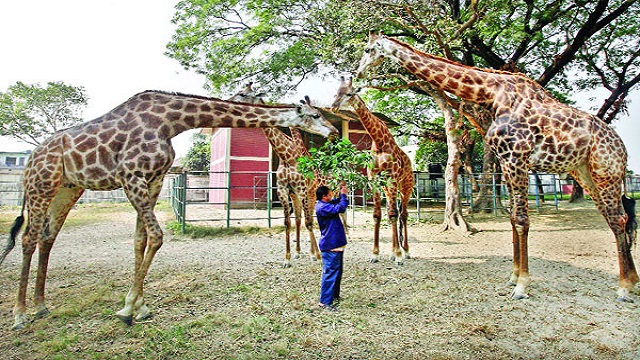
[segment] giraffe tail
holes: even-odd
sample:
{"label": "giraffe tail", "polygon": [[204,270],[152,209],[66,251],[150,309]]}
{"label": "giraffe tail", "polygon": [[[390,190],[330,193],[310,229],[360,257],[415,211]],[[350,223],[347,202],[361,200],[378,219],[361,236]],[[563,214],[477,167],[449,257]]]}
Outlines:
{"label": "giraffe tail", "polygon": [[24,211],[26,200],[25,202],[23,198],[23,204],[20,216],[17,217],[10,231],[10,234],[7,243],[2,251],[0,255],[0,263],[1,265],[8,254],[15,246],[15,239],[20,231],[24,223]]}

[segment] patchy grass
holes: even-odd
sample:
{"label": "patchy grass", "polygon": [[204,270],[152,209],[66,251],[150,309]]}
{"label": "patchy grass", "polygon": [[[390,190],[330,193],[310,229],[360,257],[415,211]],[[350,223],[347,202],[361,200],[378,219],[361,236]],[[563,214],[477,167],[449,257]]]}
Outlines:
{"label": "patchy grass", "polygon": [[[615,303],[616,268],[603,272],[602,262],[615,262],[615,246],[609,230],[594,209],[574,209],[553,215],[532,215],[531,267],[534,271],[529,300],[514,301],[509,298],[511,288],[505,285],[511,265],[510,226],[507,219],[473,219],[482,232],[466,238],[438,232],[439,225],[413,223],[409,230],[413,257],[400,267],[382,256],[378,264],[367,263],[371,247],[370,228],[355,229],[347,249],[339,312],[332,313],[317,308],[321,264],[304,259],[294,259],[292,268],[282,269],[283,235],[263,229],[256,233],[227,234],[221,233],[197,239],[168,237],[155,259],[145,283],[145,298],[155,317],[128,327],[115,319],[115,311],[121,308],[130,285],[133,260],[129,224],[99,225],[134,213],[130,207],[83,208],[74,215],[89,220],[64,236],[54,247],[47,289],[49,317],[31,322],[21,331],[10,330],[15,287],[19,276],[19,254],[14,254],[0,269],[0,352],[2,359],[269,359],[281,358],[392,359],[632,359],[640,357],[638,304]],[[388,231],[383,231],[382,252],[389,254]],[[95,229],[114,229],[112,234],[95,233]],[[31,312],[33,277],[27,303]],[[82,245],[82,255],[70,251]],[[561,244],[569,246],[563,256]]]}
{"label": "patchy grass", "polygon": [[186,235],[193,239],[202,238],[239,235],[249,236],[267,232],[271,234],[277,234],[285,231],[285,226],[274,226],[268,229],[253,225],[248,226],[222,227],[203,226],[186,223],[184,234],[182,234],[182,228],[180,223],[176,221],[169,221],[166,227],[172,234],[177,236]]}

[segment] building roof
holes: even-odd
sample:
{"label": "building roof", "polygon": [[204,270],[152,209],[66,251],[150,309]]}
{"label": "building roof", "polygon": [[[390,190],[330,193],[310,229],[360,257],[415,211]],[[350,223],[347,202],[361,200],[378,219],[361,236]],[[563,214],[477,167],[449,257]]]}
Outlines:
{"label": "building roof", "polygon": [[[330,110],[330,108],[322,107],[316,107],[328,121],[334,122],[339,120],[354,121],[360,121],[358,115],[354,111],[348,110],[339,110],[337,113]],[[401,125],[384,114],[379,112],[371,112],[376,116],[382,120],[390,127],[395,127]]]}

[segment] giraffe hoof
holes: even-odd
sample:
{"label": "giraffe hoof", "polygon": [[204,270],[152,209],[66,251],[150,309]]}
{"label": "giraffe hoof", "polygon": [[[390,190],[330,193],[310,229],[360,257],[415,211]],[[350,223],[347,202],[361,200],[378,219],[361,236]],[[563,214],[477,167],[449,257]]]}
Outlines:
{"label": "giraffe hoof", "polygon": [[12,330],[20,330],[24,328],[28,321],[27,316],[24,314],[18,314],[17,316],[16,314],[14,321],[14,325],[12,326]]}
{"label": "giraffe hoof", "polygon": [[42,308],[42,309],[36,312],[35,317],[36,319],[40,319],[45,317],[49,315],[50,313],[50,311],[46,308]]}
{"label": "giraffe hoof", "polygon": [[630,295],[630,291],[628,289],[624,288],[619,288],[617,292],[617,299],[615,299],[619,302],[629,303],[633,303],[634,302]]}
{"label": "giraffe hoof", "polygon": [[121,320],[124,324],[128,326],[132,326],[133,322],[133,318],[132,315],[122,315],[116,314],[116,315],[120,321]]}
{"label": "giraffe hoof", "polygon": [[514,290],[511,295],[511,298],[514,300],[518,300],[527,299],[530,297],[525,293],[516,292],[515,290]]}
{"label": "giraffe hoof", "polygon": [[149,320],[153,318],[153,314],[149,312],[150,313],[142,314],[141,314],[136,317],[136,321],[142,321]]}
{"label": "giraffe hoof", "polygon": [[623,296],[625,297],[618,297],[617,296],[616,301],[624,303],[633,303],[634,301],[634,300],[627,296]]}

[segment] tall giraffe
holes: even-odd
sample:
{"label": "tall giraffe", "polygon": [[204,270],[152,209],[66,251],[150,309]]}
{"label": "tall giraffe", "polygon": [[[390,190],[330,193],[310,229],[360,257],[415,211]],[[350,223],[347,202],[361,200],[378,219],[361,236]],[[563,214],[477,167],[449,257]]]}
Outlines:
{"label": "tall giraffe", "polygon": [[[277,195],[283,207],[285,230],[285,258],[283,264],[285,268],[291,267],[291,251],[290,238],[291,224],[290,215],[292,210],[295,217],[296,227],[296,258],[300,257],[301,249],[300,242],[302,213],[304,210],[305,226],[308,230],[310,242],[310,256],[312,260],[319,260],[321,256],[313,230],[314,219],[315,191],[319,184],[318,178],[309,179],[302,175],[297,168],[297,158],[304,156],[310,156],[304,144],[300,130],[290,127],[291,137],[277,128],[262,128],[263,131],[280,161],[276,173]],[[263,93],[256,93],[252,88],[252,83],[248,83],[245,88],[234,95],[230,100],[243,102],[264,104]],[[291,199],[292,209],[289,208],[289,199]]]}
{"label": "tall giraffe", "polygon": [[629,294],[639,280],[631,254],[631,246],[635,240],[635,232],[625,229],[629,217],[621,203],[629,201],[625,195],[621,197],[627,162],[627,154],[624,144],[616,132],[599,118],[559,102],[545,91],[538,83],[521,74],[470,67],[420,51],[401,41],[371,31],[358,71],[358,77],[364,77],[367,70],[378,65],[386,58],[391,59],[421,79],[440,89],[468,101],[485,107],[493,113],[494,119],[485,136],[485,140],[500,160],[502,171],[509,190],[510,198],[513,245],[513,269],[509,282],[515,287],[511,297],[517,299],[528,298],[526,288],[530,281],[528,265],[528,235],[530,223],[528,212],[528,170],[570,173],[588,192],[614,234],[617,244],[619,267],[619,287],[616,298],[621,301],[632,301]]}
{"label": "tall giraffe", "polygon": [[[300,106],[269,106],[225,101],[213,98],[155,91],[146,91],[135,95],[106,114],[96,119],[58,132],[35,148],[25,169],[24,180],[25,203],[28,213],[28,225],[22,239],[23,256],[21,277],[14,312],[16,329],[22,328],[27,321],[25,300],[31,260],[37,244],[39,251],[39,262],[35,290],[36,317],[47,315],[44,292],[50,250],[71,208],[86,189],[103,190],[123,189],[137,213],[137,222],[135,234],[135,262],[133,283],[125,299],[124,307],[115,314],[126,324],[132,324],[134,311],[138,320],[148,318],[151,314],[143,299],[143,283],[156,252],[161,247],[163,235],[153,210],[161,190],[164,176],[175,159],[170,139],[186,130],[204,127],[266,127],[270,126],[299,127],[326,137],[337,135],[337,130],[315,109],[311,107],[309,99]],[[8,244],[0,257],[0,264],[12,248],[24,218],[21,213],[14,224]]]}
{"label": "tall giraffe", "polygon": [[[367,108],[366,104],[353,88],[351,78],[347,80],[341,76],[341,82],[333,103],[332,107],[335,112],[344,104],[350,105],[359,117],[360,121],[372,139],[372,150],[374,158],[374,169],[368,169],[368,175],[370,179],[380,172],[385,171],[391,180],[384,190],[387,201],[387,215],[392,227],[392,257],[399,266],[403,263],[402,251],[400,247],[401,241],[405,258],[410,258],[407,231],[408,205],[414,186],[414,176],[410,158],[400,148],[395,141],[385,122],[378,118]],[[376,191],[373,195],[374,207],[373,213],[374,223],[374,242],[371,262],[377,262],[379,255],[379,235],[381,216],[381,195]],[[400,193],[400,213],[398,210],[396,201],[398,192]],[[398,215],[400,219],[400,224],[398,229]]]}

